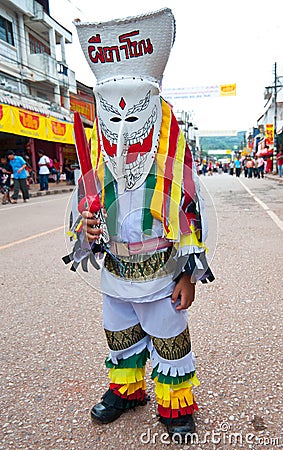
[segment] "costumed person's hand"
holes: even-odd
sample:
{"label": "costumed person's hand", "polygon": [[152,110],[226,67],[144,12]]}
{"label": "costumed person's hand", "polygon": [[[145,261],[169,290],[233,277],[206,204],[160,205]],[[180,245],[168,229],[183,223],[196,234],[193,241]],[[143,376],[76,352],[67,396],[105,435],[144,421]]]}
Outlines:
{"label": "costumed person's hand", "polygon": [[191,282],[191,277],[185,273],[183,273],[182,276],[178,282],[177,282],[172,295],[172,303],[174,304],[179,298],[180,300],[180,304],[176,306],[176,310],[181,310],[189,308],[193,302],[195,298],[195,284]]}
{"label": "costumed person's hand", "polygon": [[100,221],[95,219],[93,219],[93,215],[91,212],[87,211],[83,211],[82,213],[83,221],[83,227],[85,234],[86,239],[90,242],[92,242],[98,239],[102,233],[102,229],[100,228],[95,228],[95,226],[99,225]]}

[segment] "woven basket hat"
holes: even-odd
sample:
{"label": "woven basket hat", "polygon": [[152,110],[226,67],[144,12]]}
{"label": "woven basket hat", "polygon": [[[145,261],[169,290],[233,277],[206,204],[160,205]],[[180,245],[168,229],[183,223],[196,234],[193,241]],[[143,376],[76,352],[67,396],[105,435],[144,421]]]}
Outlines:
{"label": "woven basket hat", "polygon": [[97,23],[85,23],[77,22],[75,23],[80,43],[85,56],[95,76],[98,84],[109,80],[120,79],[126,77],[136,77],[143,78],[160,85],[163,75],[175,37],[175,21],[172,11],[168,8],[164,8],[157,11],[137,16]]}

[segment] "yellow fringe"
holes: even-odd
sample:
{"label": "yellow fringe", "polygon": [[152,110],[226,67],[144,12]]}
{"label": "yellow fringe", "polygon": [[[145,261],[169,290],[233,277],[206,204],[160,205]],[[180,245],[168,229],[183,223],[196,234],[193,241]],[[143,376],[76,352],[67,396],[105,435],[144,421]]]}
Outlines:
{"label": "yellow fringe", "polygon": [[193,385],[197,387],[200,383],[196,375],[195,375],[190,379],[185,381],[179,384],[166,384],[157,382],[158,378],[157,376],[154,380],[155,384],[155,389],[156,399],[158,403],[164,407],[168,408],[177,409],[180,407],[184,408],[184,407],[192,405],[194,402],[194,397],[192,391]]}
{"label": "yellow fringe", "polygon": [[176,157],[174,161],[173,172],[173,179],[170,197],[169,214],[169,232],[166,236],[167,239],[177,240],[179,236],[179,207],[181,199],[183,177],[184,161],[184,155],[186,144],[185,138],[181,130],[180,130],[177,147]]}
{"label": "yellow fringe", "polygon": [[194,402],[194,397],[190,387],[185,388],[177,390],[173,390],[169,391],[162,397],[159,397],[156,393],[156,402],[166,408],[177,409],[180,407],[184,408],[193,404]]}
{"label": "yellow fringe", "polygon": [[198,237],[198,233],[193,225],[190,225],[191,233],[192,234],[181,234],[180,237],[180,241],[174,244],[174,245],[176,249],[188,246],[197,246],[201,248],[204,248],[207,253],[208,249],[204,243],[199,241]]}
{"label": "yellow fringe", "polygon": [[77,238],[76,232],[75,234],[74,232],[70,230],[66,232],[66,235],[69,237],[74,239],[75,241]]}
{"label": "yellow fringe", "polygon": [[112,383],[119,384],[126,384],[135,383],[143,380],[145,376],[145,368],[121,368],[123,369],[115,368],[111,368],[108,376],[111,380]]}
{"label": "yellow fringe", "polygon": [[91,136],[91,160],[93,168],[95,169],[97,165],[98,159],[98,136],[96,124],[96,121],[94,121],[94,123]]}
{"label": "yellow fringe", "polygon": [[169,106],[162,99],[162,120],[160,132],[160,137],[158,151],[156,155],[156,163],[157,177],[156,184],[153,195],[150,208],[152,216],[162,222],[162,207],[163,203],[164,181],[165,166],[166,158],[168,151],[169,142],[169,138],[171,119],[171,110]]}
{"label": "yellow fringe", "polygon": [[141,380],[143,381],[135,382],[137,383],[126,384],[119,388],[119,392],[122,394],[125,394],[130,395],[134,393],[140,389],[145,390],[146,390],[146,385],[145,380]]}

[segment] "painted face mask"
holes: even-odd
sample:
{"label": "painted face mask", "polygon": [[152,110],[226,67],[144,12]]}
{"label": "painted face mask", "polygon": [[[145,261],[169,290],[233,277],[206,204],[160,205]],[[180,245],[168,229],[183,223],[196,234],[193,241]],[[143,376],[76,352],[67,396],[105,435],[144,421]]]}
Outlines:
{"label": "painted face mask", "polygon": [[164,71],[174,39],[175,31],[175,24],[173,15],[170,9],[166,8],[158,11],[140,16],[100,23],[86,24],[76,23],[77,31],[82,48],[88,62],[97,79],[97,83],[94,90],[96,100],[98,121],[98,133],[105,162],[118,184],[119,193],[139,187],[145,180],[151,168],[158,145],[162,117],[160,97],[160,86]]}
{"label": "painted face mask", "polygon": [[125,189],[134,189],[141,185],[144,181],[152,165],[158,145],[161,120],[161,106],[158,87],[147,81],[138,79],[132,80],[123,80],[111,81],[96,87],[95,91],[99,129],[99,137],[105,161],[113,176],[118,182],[118,190],[122,193]]}

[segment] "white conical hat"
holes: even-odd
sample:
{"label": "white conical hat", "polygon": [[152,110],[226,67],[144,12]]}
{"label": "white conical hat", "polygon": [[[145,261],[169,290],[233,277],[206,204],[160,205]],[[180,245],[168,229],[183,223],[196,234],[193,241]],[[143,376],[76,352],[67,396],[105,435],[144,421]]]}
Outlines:
{"label": "white conical hat", "polygon": [[85,23],[75,22],[80,43],[85,56],[96,78],[98,83],[117,78],[130,77],[134,77],[145,78],[160,85],[166,64],[174,41],[175,33],[175,22],[172,10],[168,8],[164,8],[157,11],[129,18],[113,20],[101,23]]}

